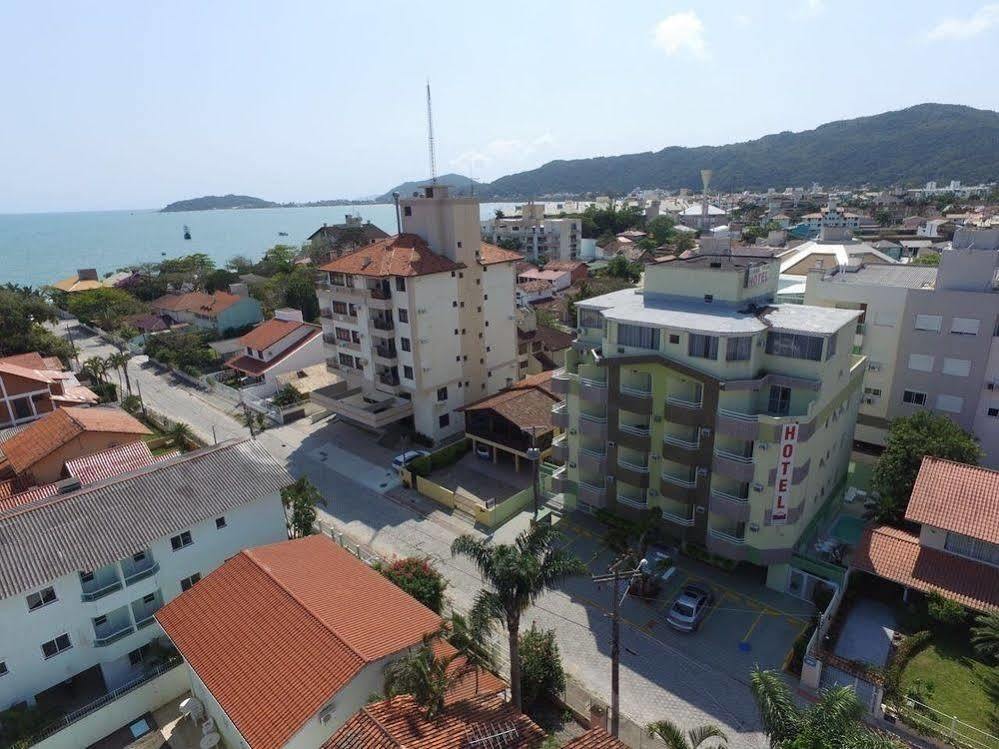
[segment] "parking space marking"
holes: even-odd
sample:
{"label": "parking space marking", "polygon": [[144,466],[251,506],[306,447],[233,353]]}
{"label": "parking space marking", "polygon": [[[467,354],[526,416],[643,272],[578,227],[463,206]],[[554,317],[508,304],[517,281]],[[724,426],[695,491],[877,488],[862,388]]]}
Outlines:
{"label": "parking space marking", "polygon": [[674,581],[669,581],[662,592],[663,602],[656,607],[661,611],[665,611],[670,606],[675,595],[690,580],[690,576],[685,574],[675,576],[679,583],[674,586]]}
{"label": "parking space marking", "polygon": [[783,616],[794,625],[807,625],[807,620],[793,613],[773,610],[768,604],[747,594],[715,581],[690,574],[688,581],[699,582],[720,589],[730,597],[757,611],[762,611],[771,616]]}
{"label": "parking space marking", "polygon": [[748,642],[755,629],[756,629],[763,617],[766,612],[765,610],[761,610],[757,615],[751,626],[749,628],[744,636],[741,641],[742,643]]}

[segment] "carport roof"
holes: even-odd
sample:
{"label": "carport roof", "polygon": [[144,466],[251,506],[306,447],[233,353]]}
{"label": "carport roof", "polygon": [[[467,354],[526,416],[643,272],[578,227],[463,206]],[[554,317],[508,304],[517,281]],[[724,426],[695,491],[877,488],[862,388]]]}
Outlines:
{"label": "carport roof", "polygon": [[999,611],[999,568],[936,549],[920,545],[918,535],[886,525],[866,529],[854,554],[852,567],[924,592],[934,592],[970,608],[981,611]]}
{"label": "carport roof", "polygon": [[553,372],[544,372],[529,377],[496,394],[485,398],[459,409],[464,411],[483,410],[492,410],[522,429],[528,430],[534,427],[547,431],[553,429],[551,408],[562,400],[550,390],[550,382]]}
{"label": "carport roof", "polygon": [[968,536],[994,544],[999,544],[999,471],[943,459],[926,456],[922,462],[906,512],[906,519]]}

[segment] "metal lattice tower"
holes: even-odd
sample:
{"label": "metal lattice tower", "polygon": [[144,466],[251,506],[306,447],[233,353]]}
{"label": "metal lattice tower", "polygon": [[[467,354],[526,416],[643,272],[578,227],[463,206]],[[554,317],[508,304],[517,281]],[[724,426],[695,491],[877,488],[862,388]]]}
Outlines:
{"label": "metal lattice tower", "polygon": [[426,84],[427,106],[428,136],[428,146],[431,175],[431,180],[433,184],[437,184],[437,175],[432,113],[431,94],[429,79]]}

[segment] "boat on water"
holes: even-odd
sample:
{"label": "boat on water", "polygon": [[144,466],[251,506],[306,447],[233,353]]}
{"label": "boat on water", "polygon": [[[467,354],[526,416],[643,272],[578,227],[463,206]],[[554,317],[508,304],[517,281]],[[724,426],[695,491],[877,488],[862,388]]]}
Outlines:
{"label": "boat on water", "polygon": [[191,234],[188,226],[184,224],[183,230],[184,228],[184,233],[183,235],[185,240],[191,240]]}
{"label": "boat on water", "polygon": [[283,231],[279,231],[281,232],[278,232],[278,236],[288,236],[288,233]]}

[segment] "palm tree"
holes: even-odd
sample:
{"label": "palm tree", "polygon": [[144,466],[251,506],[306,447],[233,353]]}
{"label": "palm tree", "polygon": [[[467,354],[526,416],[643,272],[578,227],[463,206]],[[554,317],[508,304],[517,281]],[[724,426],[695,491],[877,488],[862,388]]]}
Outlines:
{"label": "palm tree", "polygon": [[484,619],[503,621],[508,633],[512,703],[521,710],[521,696],[519,646],[519,630],[521,616],[542,593],[571,576],[583,574],[588,570],[583,562],[557,545],[561,535],[552,525],[536,524],[519,535],[513,544],[492,545],[468,535],[456,538],[451,546],[452,556],[462,555],[472,559],[489,588],[478,593],[474,607],[475,615]]}
{"label": "palm tree", "polygon": [[104,383],[104,376],[107,372],[107,365],[104,359],[98,356],[94,356],[85,360],[81,368],[81,372],[85,374],[88,378],[97,383]]}
{"label": "palm tree", "polygon": [[697,749],[706,741],[710,739],[719,739],[721,743],[717,746],[727,745],[727,736],[715,725],[703,725],[689,730],[686,734],[675,724],[668,720],[660,720],[648,725],[647,730],[650,736],[659,738],[671,749]]}
{"label": "palm tree", "polygon": [[193,441],[193,432],[190,426],[182,422],[175,422],[169,429],[167,433],[176,447],[183,451],[190,442]]}
{"label": "palm tree", "polygon": [[444,635],[450,644],[455,647],[459,654],[464,656],[470,668],[474,668],[475,678],[475,695],[479,690],[479,672],[483,670],[492,671],[496,668],[494,655],[488,644],[493,622],[480,611],[474,609],[467,617],[453,610],[445,628]]}
{"label": "palm tree", "polygon": [[975,624],[971,629],[971,642],[975,650],[981,656],[999,660],[999,613],[993,612],[988,614],[983,614],[977,617]]}
{"label": "palm tree", "polygon": [[419,706],[423,708],[427,720],[433,720],[444,708],[446,695],[464,675],[464,669],[449,670],[458,653],[445,657],[439,657],[435,655],[429,641],[425,641],[418,649],[389,664],[385,671],[384,691],[389,698],[404,694],[410,694]]}
{"label": "palm tree", "polygon": [[124,351],[120,351],[109,356],[107,360],[108,364],[118,370],[123,374],[128,394],[132,394],[128,369],[128,363],[132,356]]}
{"label": "palm tree", "polygon": [[116,354],[110,354],[105,360],[105,365],[108,371],[114,370],[118,380],[119,391],[123,390],[123,381],[119,364]]}
{"label": "palm tree", "polygon": [[751,675],[751,689],[761,715],[763,727],[773,749],[789,749],[793,747],[849,747],[853,749],[901,749],[902,744],[888,735],[868,729],[863,722],[863,717],[867,711],[850,686],[837,687],[821,692],[818,700],[804,708],[798,707],[787,685],[777,672],[755,669]]}

